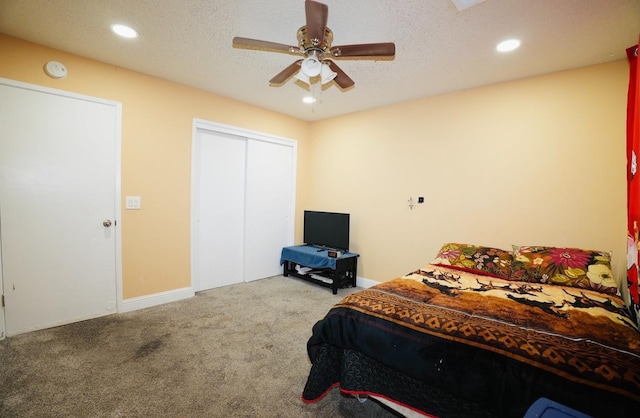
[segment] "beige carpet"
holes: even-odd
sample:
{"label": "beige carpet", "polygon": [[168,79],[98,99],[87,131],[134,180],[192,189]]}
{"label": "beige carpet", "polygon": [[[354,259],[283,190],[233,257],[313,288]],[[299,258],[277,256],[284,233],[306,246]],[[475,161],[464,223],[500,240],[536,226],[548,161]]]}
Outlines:
{"label": "beige carpet", "polygon": [[0,342],[0,417],[356,417],[379,418],[396,416],[372,400],[362,403],[353,398],[341,396],[336,388],[320,403],[306,405],[299,399],[310,367],[305,347],[313,324],[324,316],[330,307],[353,289],[341,289],[336,296],[328,289],[290,277],[275,276],[267,279],[220,288],[200,293],[195,298],[124,314],[119,314],[46,330],[15,336]]}

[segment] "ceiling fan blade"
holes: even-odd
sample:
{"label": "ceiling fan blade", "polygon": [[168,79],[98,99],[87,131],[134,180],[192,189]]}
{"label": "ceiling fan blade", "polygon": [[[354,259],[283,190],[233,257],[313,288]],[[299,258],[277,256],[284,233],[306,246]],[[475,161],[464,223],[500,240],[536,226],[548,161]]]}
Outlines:
{"label": "ceiling fan blade", "polygon": [[337,73],[336,77],[333,79],[338,86],[342,89],[346,89],[353,86],[355,82],[331,60],[325,60],[328,64],[331,70]]}
{"label": "ceiling fan blade", "polygon": [[305,4],[306,20],[306,30],[307,36],[312,46],[320,48],[323,48],[325,43],[325,31],[328,19],[328,5],[312,0],[306,0]]}
{"label": "ceiling fan blade", "polygon": [[303,60],[297,60],[279,73],[270,80],[269,83],[278,85],[282,84],[288,80],[293,75],[300,70],[300,65]]}
{"label": "ceiling fan blade", "polygon": [[384,57],[393,59],[395,56],[395,43],[372,43],[370,44],[360,44],[348,45],[334,46],[330,49],[330,53],[334,58],[349,57],[358,57],[362,58],[367,57],[377,58]]}
{"label": "ceiling fan blade", "polygon": [[272,42],[240,37],[234,37],[232,45],[236,48],[248,49],[266,51],[287,53],[295,55],[300,55],[304,53],[296,46],[289,46],[289,45]]}

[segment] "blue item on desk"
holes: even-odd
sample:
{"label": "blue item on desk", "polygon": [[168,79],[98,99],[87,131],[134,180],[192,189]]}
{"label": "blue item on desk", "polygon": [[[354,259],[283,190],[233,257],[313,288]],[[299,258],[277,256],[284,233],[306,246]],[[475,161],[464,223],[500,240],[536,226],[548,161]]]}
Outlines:
{"label": "blue item on desk", "polygon": [[358,257],[358,254],[349,252],[343,253],[340,257],[336,258],[328,257],[327,253],[328,249],[319,248],[314,246],[304,245],[285,247],[282,250],[280,262],[281,265],[288,261],[308,267],[315,268],[328,268],[335,269],[337,260],[352,257]]}

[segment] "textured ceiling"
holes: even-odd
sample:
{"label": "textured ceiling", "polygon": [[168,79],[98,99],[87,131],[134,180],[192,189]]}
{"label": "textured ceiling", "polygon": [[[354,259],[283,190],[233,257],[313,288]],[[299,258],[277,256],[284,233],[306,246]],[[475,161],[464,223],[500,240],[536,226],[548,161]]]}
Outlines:
{"label": "textured ceiling", "polygon": [[[396,58],[392,61],[341,60],[337,63],[355,82],[356,87],[343,93],[335,84],[322,92],[317,103],[307,106],[300,101],[307,92],[291,80],[281,87],[271,87],[267,81],[297,58],[290,55],[232,48],[232,37],[239,36],[296,45],[296,31],[305,24],[304,0],[0,0],[0,32],[5,34],[222,95],[309,121],[322,119],[407,100],[621,59],[625,58],[625,48],[637,43],[640,32],[640,0],[486,0],[459,11],[451,0],[324,0],[329,8],[328,26],[334,33],[334,45],[361,43],[392,42],[396,43]],[[111,23],[126,23],[137,29],[141,36],[135,40],[120,39],[109,31]],[[509,54],[495,53],[496,42],[515,36],[522,40],[521,48]]]}

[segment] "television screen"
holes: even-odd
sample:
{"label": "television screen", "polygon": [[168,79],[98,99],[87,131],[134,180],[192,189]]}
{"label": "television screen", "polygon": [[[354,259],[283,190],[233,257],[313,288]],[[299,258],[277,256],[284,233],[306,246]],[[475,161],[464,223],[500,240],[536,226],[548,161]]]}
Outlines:
{"label": "television screen", "polygon": [[345,213],[310,211],[304,210],[304,231],[303,235],[304,243],[308,245],[314,245],[334,249],[348,251],[349,247],[349,237],[350,215]]}

